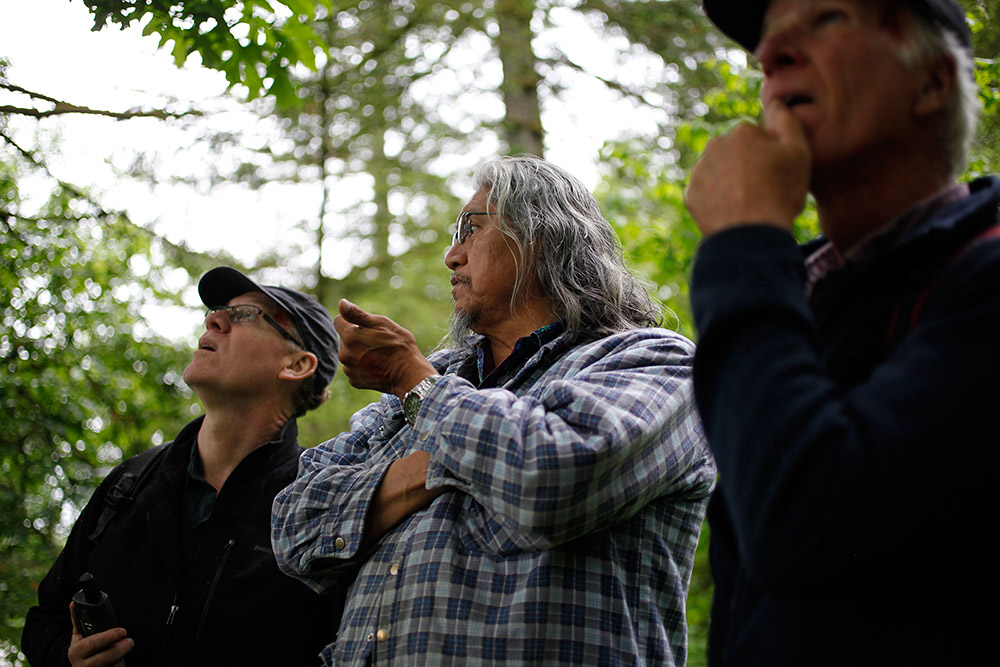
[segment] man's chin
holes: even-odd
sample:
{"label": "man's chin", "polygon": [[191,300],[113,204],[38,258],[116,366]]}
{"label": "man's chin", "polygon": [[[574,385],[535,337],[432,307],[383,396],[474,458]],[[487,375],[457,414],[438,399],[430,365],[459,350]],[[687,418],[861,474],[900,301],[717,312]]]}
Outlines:
{"label": "man's chin", "polygon": [[182,374],[182,379],[189,388],[193,388],[201,384],[205,381],[206,372],[204,368],[200,368],[196,361],[192,361],[184,370]]}

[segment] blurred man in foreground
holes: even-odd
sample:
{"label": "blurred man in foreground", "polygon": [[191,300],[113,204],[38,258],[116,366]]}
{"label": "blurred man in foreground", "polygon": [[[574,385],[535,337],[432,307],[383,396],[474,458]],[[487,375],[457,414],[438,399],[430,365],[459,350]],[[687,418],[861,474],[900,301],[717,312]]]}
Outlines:
{"label": "blurred man in foreground", "polygon": [[273,540],[280,567],[321,590],[351,579],[339,639],[322,654],[327,664],[354,665],[377,664],[683,664],[686,657],[685,599],[701,522],[715,473],[693,405],[689,372],[693,345],[681,336],[653,326],[660,314],[643,287],[624,267],[615,234],[582,184],[559,168],[531,156],[490,161],[476,172],[474,195],[460,214],[456,234],[444,261],[451,270],[455,311],[452,347],[424,358],[407,329],[342,300],[337,325],[343,344],[340,360],[352,385],[384,391],[383,399],[355,414],[348,431],[302,456],[298,479],[275,500]]}
{"label": "blurred man in foreground", "polygon": [[[270,505],[276,493],[294,479],[301,448],[297,444],[296,417],[322,404],[337,366],[338,342],[330,314],[312,297],[292,289],[259,285],[234,269],[221,266],[204,274],[198,286],[207,310],[205,331],[183,378],[202,401],[206,413],[186,426],[172,442],[125,461],[106,477],[78,519],[64,549],[39,588],[39,604],[28,612],[21,647],[33,666],[118,665],[123,658],[130,667],[196,665],[318,665],[318,653],[335,635],[341,600],[335,595],[319,595],[278,570],[270,545]],[[83,638],[72,623],[68,607],[84,572],[90,572],[109,597],[120,626]]]}
{"label": "blurred man in foreground", "polygon": [[[705,0],[706,11],[719,27],[755,54],[764,72],[765,127],[745,124],[711,143],[692,175],[686,202],[705,235],[693,272],[692,305],[700,336],[695,365],[696,398],[721,475],[710,512],[715,593],[709,657],[712,665],[973,665],[993,642],[996,612],[987,611],[998,591],[995,491],[1000,481],[993,415],[1000,374],[1000,243],[995,241],[1000,184],[994,177],[958,184],[975,125],[977,105],[969,32],[962,9],[951,0],[873,1],[849,0]],[[799,250],[790,231],[808,191],[814,195],[823,237]]]}

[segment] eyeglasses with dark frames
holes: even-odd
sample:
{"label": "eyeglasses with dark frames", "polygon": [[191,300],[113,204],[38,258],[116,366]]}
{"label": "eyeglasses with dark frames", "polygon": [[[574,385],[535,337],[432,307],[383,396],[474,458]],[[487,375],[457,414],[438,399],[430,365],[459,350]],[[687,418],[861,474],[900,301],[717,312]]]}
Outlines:
{"label": "eyeglasses with dark frames", "polygon": [[472,227],[470,219],[472,215],[492,215],[488,212],[465,211],[459,215],[456,222],[456,229],[453,235],[452,245],[462,245],[472,233]]}
{"label": "eyeglasses with dark frames", "polygon": [[206,312],[206,318],[213,313],[225,310],[231,323],[236,323],[253,322],[260,315],[265,322],[271,326],[285,338],[297,344],[300,348],[305,349],[305,345],[299,340],[285,329],[275,320],[263,311],[261,307],[251,304],[239,304],[230,306],[218,306],[208,308]]}

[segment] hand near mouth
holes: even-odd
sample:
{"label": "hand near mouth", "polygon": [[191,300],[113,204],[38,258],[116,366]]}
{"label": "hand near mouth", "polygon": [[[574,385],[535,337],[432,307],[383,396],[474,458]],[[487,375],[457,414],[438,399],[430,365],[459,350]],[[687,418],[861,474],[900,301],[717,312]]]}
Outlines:
{"label": "hand near mouth", "polygon": [[766,127],[743,122],[728,133],[709,142],[700,161],[693,168],[685,199],[689,210],[705,236],[736,226],[752,224],[769,224],[791,231],[794,220],[803,207],[810,180],[810,151],[801,124],[783,101],[773,98],[765,106]]}

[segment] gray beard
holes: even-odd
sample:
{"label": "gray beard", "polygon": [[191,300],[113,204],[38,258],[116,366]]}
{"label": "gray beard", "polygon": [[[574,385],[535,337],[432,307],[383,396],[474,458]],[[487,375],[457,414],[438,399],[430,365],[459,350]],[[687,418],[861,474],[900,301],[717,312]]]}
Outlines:
{"label": "gray beard", "polygon": [[478,312],[461,310],[453,312],[449,325],[448,348],[455,350],[460,350],[469,346],[468,337],[473,334],[472,327],[478,317]]}

